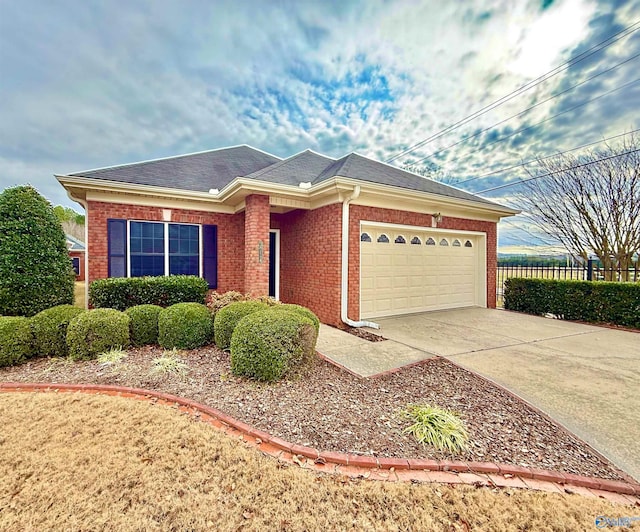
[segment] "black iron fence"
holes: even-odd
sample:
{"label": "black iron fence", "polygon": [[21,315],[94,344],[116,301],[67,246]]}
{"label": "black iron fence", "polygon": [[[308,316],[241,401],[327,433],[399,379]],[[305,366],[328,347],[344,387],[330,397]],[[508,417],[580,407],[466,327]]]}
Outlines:
{"label": "black iron fence", "polygon": [[512,277],[568,280],[582,280],[626,282],[640,282],[640,267],[637,263],[633,268],[627,269],[613,268],[607,269],[600,267],[598,261],[590,260],[586,265],[560,266],[551,266],[547,264],[532,264],[500,263],[497,268],[496,303],[498,307],[503,307],[504,283],[507,279]]}

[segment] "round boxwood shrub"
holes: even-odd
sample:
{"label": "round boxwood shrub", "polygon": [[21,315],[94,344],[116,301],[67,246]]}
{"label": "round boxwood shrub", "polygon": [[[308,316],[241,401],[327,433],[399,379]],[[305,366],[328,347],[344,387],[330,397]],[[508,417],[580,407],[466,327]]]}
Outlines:
{"label": "round boxwood shrub", "polygon": [[129,343],[129,330],[130,318],[125,313],[112,309],[93,309],[80,314],[71,320],[67,329],[67,344],[70,358],[74,360],[89,359],[95,358],[100,354],[116,347],[126,347]]}
{"label": "round boxwood shrub", "polygon": [[213,321],[211,313],[205,305],[197,303],[179,303],[162,310],[158,317],[158,340],[160,345],[167,349],[194,349],[209,343],[213,335]]}
{"label": "round boxwood shrub", "polygon": [[55,215],[51,204],[30,185],[6,188],[0,195],[0,315],[13,316],[32,316],[45,309],[62,304],[74,304],[74,284],[75,276],[68,253],[64,231]]}
{"label": "round boxwood shrub", "polygon": [[216,345],[221,349],[227,349],[230,347],[232,335],[236,326],[244,317],[253,313],[268,309],[269,307],[266,303],[255,301],[241,301],[227,305],[216,313],[214,322],[215,338]]}
{"label": "round boxwood shrub", "polygon": [[283,310],[290,311],[298,313],[303,316],[308,317],[312,321],[317,334],[319,331],[320,326],[320,322],[317,316],[310,310],[306,307],[294,304],[280,304],[272,307],[273,309],[278,310]]}
{"label": "round boxwood shrub", "polygon": [[33,354],[33,338],[29,319],[25,317],[0,317],[0,366],[11,366],[22,362]]}
{"label": "round boxwood shrub", "polygon": [[163,308],[159,306],[150,304],[144,304],[128,308],[125,312],[130,318],[130,340],[133,346],[140,346],[154,344],[158,343],[158,317]]}
{"label": "round boxwood shrub", "polygon": [[34,338],[34,356],[68,356],[68,350],[66,339],[67,330],[69,322],[74,318],[85,311],[84,309],[70,305],[60,305],[42,311],[31,318],[31,326]]}
{"label": "round boxwood shrub", "polygon": [[245,316],[238,324],[233,333],[231,343],[231,368],[234,375],[244,376],[263,381],[274,381],[280,379],[292,371],[312,362],[315,357],[315,343],[317,335],[312,320],[296,312],[270,309]]}

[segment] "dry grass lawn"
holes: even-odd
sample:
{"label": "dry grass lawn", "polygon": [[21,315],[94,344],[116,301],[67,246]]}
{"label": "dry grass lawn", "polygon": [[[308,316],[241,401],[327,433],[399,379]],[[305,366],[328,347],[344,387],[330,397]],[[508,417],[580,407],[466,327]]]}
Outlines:
{"label": "dry grass lawn", "polygon": [[76,281],[74,288],[74,305],[81,308],[85,308],[85,281]]}
{"label": "dry grass lawn", "polygon": [[593,530],[595,516],[634,516],[639,510],[574,495],[561,495],[514,490],[496,491],[482,488],[355,481],[284,466],[212,428],[169,407],[124,398],[78,394],[34,393],[1,393],[0,398],[0,530],[384,530]]}

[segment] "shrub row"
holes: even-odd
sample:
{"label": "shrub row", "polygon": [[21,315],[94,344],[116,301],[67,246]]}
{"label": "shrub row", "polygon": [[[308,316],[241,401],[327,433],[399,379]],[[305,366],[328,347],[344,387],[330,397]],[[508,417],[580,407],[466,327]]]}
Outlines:
{"label": "shrub row", "polygon": [[538,315],[552,314],[562,319],[599,323],[607,323],[636,328],[640,328],[640,283],[602,282],[512,278],[505,281],[504,305],[506,309]]}
{"label": "shrub row", "polygon": [[208,288],[207,281],[197,276],[176,275],[172,276],[121,278],[112,278],[96,280],[90,284],[89,293],[89,301],[91,306],[95,308],[111,308],[123,311],[128,308],[139,305],[150,304],[166,307],[183,302],[191,302],[204,304]]}
{"label": "shrub row", "polygon": [[150,304],[137,305],[123,312],[110,308],[99,308],[87,311],[68,305],[63,305],[45,310],[30,319],[22,317],[0,317],[0,365],[13,365],[33,356],[67,356],[74,360],[91,359],[112,348],[123,348],[132,344],[136,346],[158,343],[166,349],[192,349],[208,344],[214,337],[220,348],[231,349],[232,373],[264,381],[273,381],[310,364],[314,359],[320,320],[308,309],[297,305],[269,305],[265,301],[235,301],[218,311],[214,321],[211,311],[204,305],[197,303],[178,303],[166,308]]}

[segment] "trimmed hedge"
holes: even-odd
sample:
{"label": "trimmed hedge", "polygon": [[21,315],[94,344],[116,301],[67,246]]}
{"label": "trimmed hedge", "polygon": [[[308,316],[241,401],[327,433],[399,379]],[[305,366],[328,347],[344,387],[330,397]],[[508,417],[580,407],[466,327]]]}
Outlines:
{"label": "trimmed hedge", "polygon": [[285,310],[295,312],[310,319],[312,321],[317,335],[319,332],[320,322],[317,316],[309,309],[303,306],[298,305],[294,304],[282,304],[273,307],[274,309],[279,310]]}
{"label": "trimmed hedge", "polygon": [[158,341],[158,317],[163,308],[157,305],[144,304],[128,308],[125,312],[130,318],[130,340],[132,345],[137,346],[156,344]]}
{"label": "trimmed hedge", "polygon": [[166,307],[179,303],[190,302],[204,304],[209,285],[206,280],[197,276],[173,275],[169,276],[100,279],[91,283],[89,289],[89,303],[95,308],[112,308],[123,311],[131,307],[146,304],[151,304]]}
{"label": "trimmed hedge", "polygon": [[315,358],[316,334],[313,321],[297,312],[270,309],[253,313],[244,317],[238,324],[233,333],[231,341],[231,370],[236,375],[245,376],[261,381],[273,381],[278,380],[295,370],[311,364]]}
{"label": "trimmed hedge", "polygon": [[91,309],[72,319],[67,328],[67,342],[70,358],[74,360],[91,359],[95,358],[100,354],[116,347],[125,347],[129,345],[129,331],[130,317],[124,313],[114,309]]}
{"label": "trimmed hedge", "polygon": [[640,329],[640,283],[534,279],[512,278],[505,281],[504,305],[506,309],[538,315],[552,314],[561,319],[600,323],[607,323]]}
{"label": "trimmed hedge", "polygon": [[31,318],[31,326],[34,338],[34,356],[68,356],[68,349],[66,341],[67,328],[72,319],[86,311],[84,309],[70,305],[61,305],[41,311]]}
{"label": "trimmed hedge", "polygon": [[215,338],[216,345],[221,349],[227,349],[230,347],[232,335],[237,324],[246,316],[250,314],[270,308],[266,303],[255,301],[238,301],[230,304],[222,308],[216,313],[214,322]]}
{"label": "trimmed hedge", "polygon": [[33,355],[33,337],[29,319],[25,317],[0,317],[0,367],[14,365],[22,362]]}
{"label": "trimmed hedge", "polygon": [[162,310],[158,317],[158,341],[161,346],[167,349],[192,349],[200,347],[210,342],[213,335],[213,321],[211,313],[205,305],[197,303],[179,303]]}

